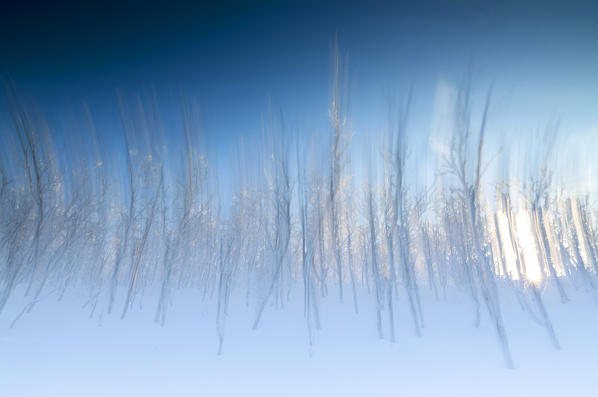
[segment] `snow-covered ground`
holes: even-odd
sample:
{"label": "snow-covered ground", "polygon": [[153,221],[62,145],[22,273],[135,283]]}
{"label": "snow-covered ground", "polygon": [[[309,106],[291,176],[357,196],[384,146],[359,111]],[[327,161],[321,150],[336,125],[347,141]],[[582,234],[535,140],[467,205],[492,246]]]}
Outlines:
{"label": "snow-covered ground", "polygon": [[215,324],[215,304],[193,290],[176,293],[164,327],[154,324],[155,298],[146,294],[142,310],[138,304],[123,321],[118,314],[89,317],[90,310],[80,308],[86,297],[73,292],[59,303],[52,297],[42,301],[11,328],[10,324],[26,303],[15,297],[0,318],[0,396],[30,396],[370,396],[595,396],[598,383],[598,308],[588,295],[571,291],[573,301],[563,305],[551,290],[543,294],[563,350],[553,348],[544,330],[521,310],[513,294],[503,290],[502,309],[516,368],[512,370],[505,367],[495,333],[484,310],[481,326],[474,329],[472,305],[467,295],[454,292],[439,302],[424,292],[422,299],[426,327],[421,338],[415,337],[403,295],[397,305],[396,344],[378,338],[372,297],[363,291],[359,298],[360,313],[356,316],[350,303],[340,305],[332,288],[329,296],[321,300],[322,330],[315,333],[315,344],[309,347],[300,291],[296,291],[282,310],[268,307],[257,330],[251,331],[256,304],[245,307],[244,297],[233,297],[226,323],[223,355],[217,355],[218,341]]}

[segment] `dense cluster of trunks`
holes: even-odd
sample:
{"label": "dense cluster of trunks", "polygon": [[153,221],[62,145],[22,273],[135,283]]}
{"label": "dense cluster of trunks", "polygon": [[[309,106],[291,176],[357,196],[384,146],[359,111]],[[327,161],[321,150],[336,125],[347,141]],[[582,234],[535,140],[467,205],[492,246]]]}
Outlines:
{"label": "dense cluster of trunks", "polygon": [[[159,129],[155,110],[120,102],[122,125],[122,167],[107,167],[107,162],[119,163],[113,158],[92,157],[78,163],[64,164],[54,149],[52,134],[23,105],[9,84],[6,92],[13,129],[6,134],[13,147],[4,151],[0,163],[0,315],[14,293],[24,294],[30,302],[23,312],[31,311],[39,300],[51,294],[60,298],[71,286],[86,287],[90,294],[86,306],[93,312],[114,312],[123,317],[148,288],[159,289],[155,320],[164,323],[174,290],[194,287],[218,305],[216,323],[221,349],[231,293],[240,293],[255,310],[255,329],[269,305],[284,306],[292,289],[303,288],[304,312],[309,340],[321,324],[318,300],[330,294],[360,310],[358,290],[367,290],[376,303],[378,336],[394,341],[398,293],[407,297],[401,303],[410,314],[415,334],[421,335],[425,317],[419,293],[425,287],[441,300],[449,287],[465,290],[473,302],[472,323],[480,324],[480,311],[486,310],[495,330],[507,365],[512,365],[506,328],[501,315],[500,291],[513,291],[521,305],[546,331],[555,348],[560,346],[541,295],[548,286],[554,288],[566,303],[568,288],[584,289],[595,296],[598,271],[598,227],[595,209],[587,198],[576,197],[553,185],[547,163],[519,189],[515,203],[511,181],[482,189],[484,132],[490,94],[479,126],[472,126],[468,78],[459,91],[450,146],[440,161],[439,177],[450,182],[414,192],[405,180],[412,171],[407,164],[409,97],[399,109],[396,124],[391,126],[380,157],[374,160],[383,171],[357,181],[351,166],[351,138],[345,110],[348,99],[341,59],[334,51],[329,148],[323,159],[308,155],[306,146],[292,141],[277,117],[266,123],[262,141],[243,149],[247,159],[236,176],[229,172],[233,194],[225,199],[214,194],[212,170],[196,144],[189,109],[183,109],[183,142],[175,161],[154,142]],[[89,129],[89,142],[97,147],[94,129]]]}

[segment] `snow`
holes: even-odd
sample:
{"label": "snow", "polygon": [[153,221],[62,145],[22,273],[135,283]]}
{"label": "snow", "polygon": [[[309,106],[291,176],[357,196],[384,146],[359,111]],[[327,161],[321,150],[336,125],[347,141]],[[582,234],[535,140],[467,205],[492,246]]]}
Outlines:
{"label": "snow", "polygon": [[187,290],[177,292],[163,328],[153,322],[155,296],[146,293],[142,310],[137,303],[125,320],[116,315],[89,318],[90,310],[80,308],[85,296],[73,290],[59,303],[52,296],[42,301],[11,328],[10,323],[28,301],[14,302],[0,317],[0,391],[7,396],[213,396],[506,396],[595,396],[598,361],[598,309],[587,294],[570,292],[572,301],[563,305],[553,290],[544,291],[544,298],[563,350],[553,348],[544,330],[521,310],[513,293],[502,289],[501,304],[516,369],[505,368],[498,342],[485,311],[479,328],[473,328],[473,307],[467,295],[454,291],[437,303],[432,295],[422,291],[425,326],[421,339],[416,337],[406,309],[406,297],[400,295],[396,309],[396,344],[377,338],[374,298],[362,290],[359,297],[360,313],[355,315],[351,304],[340,304],[334,292],[321,300],[322,329],[317,331],[314,345],[309,347],[300,291],[296,288],[282,310],[268,306],[257,330],[251,331],[256,309],[255,304],[245,305],[244,297],[233,296],[226,324],[223,354],[217,355],[218,340],[215,326],[216,306],[214,300],[203,301],[200,292]]}

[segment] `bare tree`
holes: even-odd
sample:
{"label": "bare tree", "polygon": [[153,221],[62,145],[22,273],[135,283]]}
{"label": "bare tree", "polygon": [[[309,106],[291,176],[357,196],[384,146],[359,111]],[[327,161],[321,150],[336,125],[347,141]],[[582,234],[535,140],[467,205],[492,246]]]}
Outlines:
{"label": "bare tree", "polygon": [[483,171],[482,155],[488,110],[491,96],[489,91],[485,104],[478,136],[473,166],[473,173],[468,165],[469,151],[468,145],[471,138],[471,105],[470,101],[471,83],[471,73],[469,73],[460,89],[457,101],[454,127],[449,154],[443,159],[445,172],[455,177],[458,184],[456,192],[464,204],[465,212],[465,220],[471,236],[475,261],[475,276],[487,309],[496,331],[507,367],[514,367],[506,332],[504,327],[495,277],[488,261],[488,257],[483,248],[482,244],[484,229],[481,223],[480,206],[481,179]]}

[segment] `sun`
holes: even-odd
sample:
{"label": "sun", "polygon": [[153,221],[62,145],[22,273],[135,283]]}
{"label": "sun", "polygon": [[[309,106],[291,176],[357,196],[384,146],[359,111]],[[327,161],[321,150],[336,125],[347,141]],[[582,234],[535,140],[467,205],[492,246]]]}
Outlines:
{"label": "sun", "polygon": [[516,220],[517,238],[519,245],[525,264],[525,273],[524,275],[526,279],[536,284],[542,281],[543,275],[539,260],[537,245],[532,230],[532,226],[530,220],[530,213],[524,209],[520,209],[516,216]]}

